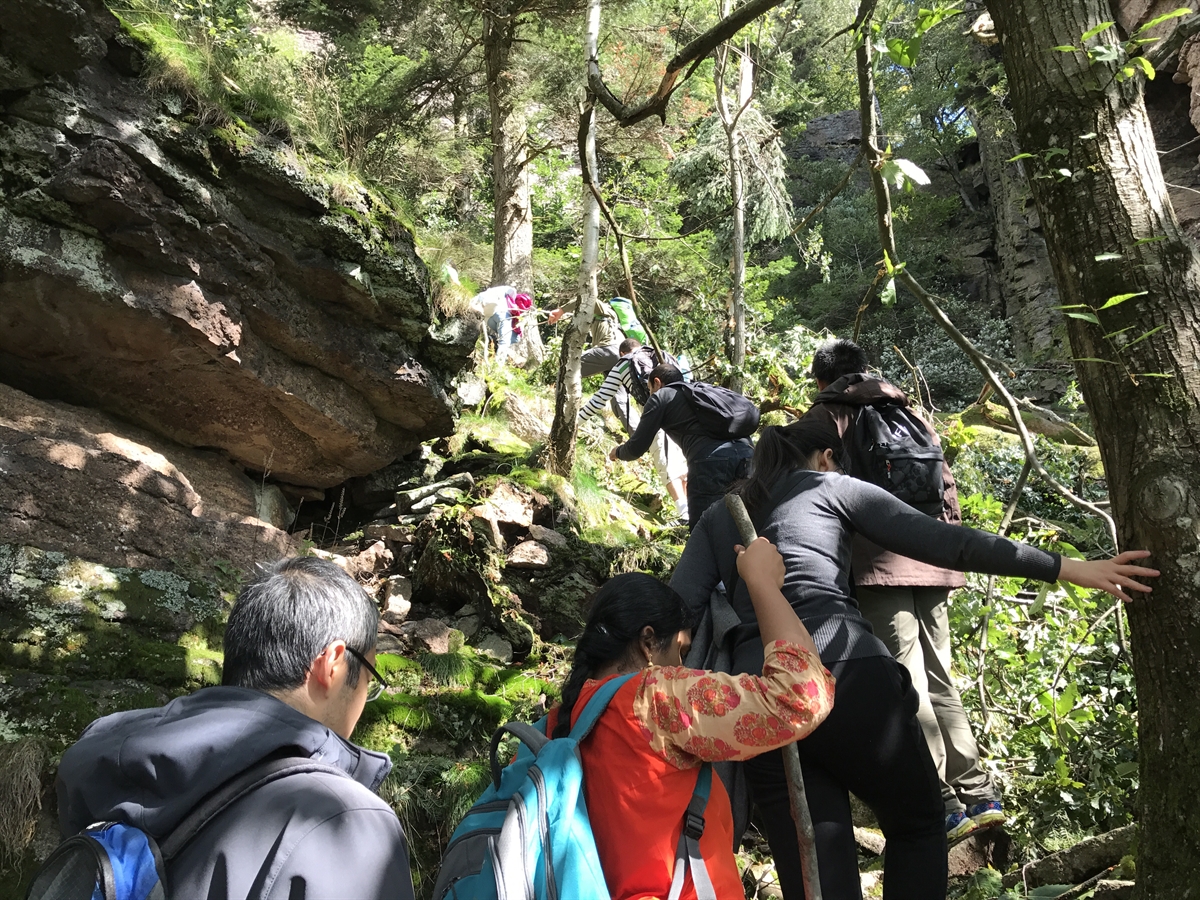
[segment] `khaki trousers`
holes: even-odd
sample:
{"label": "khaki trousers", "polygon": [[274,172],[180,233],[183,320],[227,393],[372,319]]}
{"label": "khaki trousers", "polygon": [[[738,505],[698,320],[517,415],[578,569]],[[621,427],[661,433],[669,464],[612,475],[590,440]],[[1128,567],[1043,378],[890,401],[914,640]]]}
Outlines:
{"label": "khaki trousers", "polygon": [[951,680],[951,650],[947,610],[948,588],[859,586],[856,592],[862,614],[870,621],[876,634],[909,672],[920,700],[917,716],[942,782],[941,789],[947,814],[999,797],[990,778],[981,765],[979,750],[959,695]]}

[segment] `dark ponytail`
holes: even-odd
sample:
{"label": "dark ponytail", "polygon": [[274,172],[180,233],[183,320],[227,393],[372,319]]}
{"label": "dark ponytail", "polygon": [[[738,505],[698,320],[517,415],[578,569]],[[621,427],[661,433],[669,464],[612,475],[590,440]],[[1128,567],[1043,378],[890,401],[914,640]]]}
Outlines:
{"label": "dark ponytail", "polygon": [[678,632],[693,627],[693,617],[679,594],[653,577],[639,573],[628,573],[612,577],[592,596],[587,624],[576,644],[572,669],[563,687],[557,722],[552,737],[563,737],[569,734],[573,707],[585,682],[597,672],[614,663],[627,662],[640,667],[637,654],[643,630],[648,626],[653,630],[657,646],[662,647]]}
{"label": "dark ponytail", "polygon": [[836,428],[831,421],[816,417],[800,419],[786,426],[769,426],[761,430],[754,452],[751,476],[736,489],[743,499],[752,517],[756,516],[766,508],[773,488],[780,479],[795,470],[809,468],[812,455],[830,448],[839,462],[843,456],[843,444]]}

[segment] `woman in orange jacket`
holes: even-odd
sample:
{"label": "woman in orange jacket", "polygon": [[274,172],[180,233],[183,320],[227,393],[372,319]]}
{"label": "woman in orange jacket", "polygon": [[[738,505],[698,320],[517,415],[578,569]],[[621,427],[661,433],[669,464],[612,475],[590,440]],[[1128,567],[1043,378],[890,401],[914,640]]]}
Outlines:
{"label": "woman in orange jacket", "polygon": [[[784,563],[774,546],[761,537],[745,549],[738,546],[738,573],[747,586],[758,617],[765,657],[761,675],[733,675],[686,668],[681,663],[691,641],[691,617],[679,594],[648,575],[630,574],[613,577],[596,593],[585,630],[577,642],[573,668],[564,687],[562,705],[550,713],[549,727],[555,737],[566,735],[570,724],[604,682],[625,673],[638,672],[620,688],[580,748],[588,813],[611,896],[616,900],[669,897],[685,815],[703,762],[747,759],[805,737],[825,719],[832,707],[835,683],[818,658],[812,638],[783,596]],[[733,823],[728,797],[719,779],[714,778],[698,847],[716,898],[743,898],[744,894],[733,852]],[[690,870],[683,880],[681,900],[698,897]]]}

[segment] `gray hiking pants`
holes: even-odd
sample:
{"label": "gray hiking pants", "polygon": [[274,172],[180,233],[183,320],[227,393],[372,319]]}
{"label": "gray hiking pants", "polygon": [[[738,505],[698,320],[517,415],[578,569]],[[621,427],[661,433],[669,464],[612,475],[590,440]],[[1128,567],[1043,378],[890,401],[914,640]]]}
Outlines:
{"label": "gray hiking pants", "polygon": [[859,586],[856,591],[861,612],[871,623],[875,633],[909,672],[920,699],[918,718],[939,774],[946,814],[998,797],[990,778],[981,765],[979,750],[959,695],[951,680],[951,650],[947,610],[948,588]]}

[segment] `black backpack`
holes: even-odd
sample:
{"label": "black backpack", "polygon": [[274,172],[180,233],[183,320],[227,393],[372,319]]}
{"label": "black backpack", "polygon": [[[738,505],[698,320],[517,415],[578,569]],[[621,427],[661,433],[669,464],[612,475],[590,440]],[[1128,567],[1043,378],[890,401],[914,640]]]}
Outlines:
{"label": "black backpack", "polygon": [[726,388],[701,382],[677,383],[670,385],[681,392],[697,418],[703,431],[713,439],[731,440],[749,437],[757,430],[760,418],[759,408],[743,395]]}
{"label": "black backpack", "polygon": [[672,355],[660,351],[651,346],[642,346],[633,351],[628,358],[630,363],[632,388],[630,392],[639,406],[644,407],[650,396],[650,374],[656,366],[662,363],[668,363],[678,367],[678,362]]}
{"label": "black backpack", "polygon": [[944,480],[943,475],[944,456],[927,426],[906,406],[892,401],[862,406],[847,434],[843,467],[848,474],[881,487],[911,506],[931,516],[940,517],[943,511]]}

